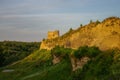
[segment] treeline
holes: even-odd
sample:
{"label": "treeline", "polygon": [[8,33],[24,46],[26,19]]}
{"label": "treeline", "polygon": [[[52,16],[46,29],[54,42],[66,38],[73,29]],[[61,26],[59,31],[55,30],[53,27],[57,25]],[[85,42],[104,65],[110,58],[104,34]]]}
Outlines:
{"label": "treeline", "polygon": [[41,42],[25,42],[11,41],[2,41],[4,42],[0,42],[0,67],[10,64],[18,60],[22,59],[30,54],[34,51],[38,49],[39,49],[40,43]]}

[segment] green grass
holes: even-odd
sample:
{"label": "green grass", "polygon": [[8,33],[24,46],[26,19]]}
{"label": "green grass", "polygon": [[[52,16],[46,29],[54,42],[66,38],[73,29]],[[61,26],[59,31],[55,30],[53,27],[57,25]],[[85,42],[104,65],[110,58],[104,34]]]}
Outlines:
{"label": "green grass", "polygon": [[49,67],[40,72],[39,72],[34,76],[27,77],[25,80],[39,80],[37,79],[42,80],[70,80],[71,78],[70,79],[71,75],[70,77],[72,71],[71,70],[71,66],[68,62],[64,60],[64,61],[61,62],[55,65]]}
{"label": "green grass", "polygon": [[[120,80],[120,50],[111,50],[103,52],[102,52],[90,60],[83,68],[84,69],[79,69],[73,72],[72,69],[70,60],[68,56],[69,55],[65,55],[68,57],[64,57],[60,63],[56,64],[52,64],[52,60],[51,51],[47,51],[43,50],[42,51],[38,50],[30,55],[24,59],[13,64],[2,68],[0,68],[0,80]],[[1,71],[5,70],[8,69],[12,69],[16,71],[10,72],[3,72]]]}
{"label": "green grass", "polygon": [[[70,60],[64,60],[64,59],[59,63],[55,65],[52,64],[52,58],[50,52],[51,51],[37,51],[34,53],[22,60],[13,65],[10,65],[6,67],[0,69],[0,80],[57,80],[55,79],[60,80],[68,80],[71,74],[71,65],[69,61]],[[3,72],[1,71],[6,69],[12,69],[16,71],[10,72]]]}
{"label": "green grass", "polygon": [[[35,52],[24,59],[20,61],[19,61],[14,64],[4,67],[0,69],[0,80],[18,80],[23,77],[39,71],[43,71],[41,70],[45,68],[48,66],[52,65],[50,59],[51,61],[51,56],[50,51],[39,51],[39,50]],[[12,69],[16,71],[10,72],[2,72],[2,70],[6,70],[7,69]]]}

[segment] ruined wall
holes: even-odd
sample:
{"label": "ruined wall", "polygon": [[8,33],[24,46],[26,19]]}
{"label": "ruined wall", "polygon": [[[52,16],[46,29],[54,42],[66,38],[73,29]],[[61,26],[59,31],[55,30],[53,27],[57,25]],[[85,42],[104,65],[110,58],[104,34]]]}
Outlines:
{"label": "ruined wall", "polygon": [[57,44],[53,39],[59,38],[59,31],[57,30],[53,31],[49,31],[48,30],[47,39],[43,40],[41,43],[40,50],[43,49],[51,50],[56,44],[57,46]]}
{"label": "ruined wall", "polygon": [[47,39],[53,39],[59,37],[59,31],[57,30],[55,31],[48,31],[48,34]]}

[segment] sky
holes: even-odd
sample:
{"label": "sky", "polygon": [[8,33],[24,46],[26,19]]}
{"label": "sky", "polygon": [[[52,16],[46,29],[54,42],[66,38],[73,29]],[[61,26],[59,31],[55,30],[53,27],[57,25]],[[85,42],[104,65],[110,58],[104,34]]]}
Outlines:
{"label": "sky", "polygon": [[68,31],[71,28],[76,29],[82,24],[84,25],[89,23],[91,19],[92,20],[94,21],[98,20],[102,21],[104,19],[111,16],[115,16],[120,17],[120,0],[0,0],[0,41],[8,40],[15,41],[40,41],[44,38],[47,38],[47,32],[50,31],[59,30],[61,35]]}

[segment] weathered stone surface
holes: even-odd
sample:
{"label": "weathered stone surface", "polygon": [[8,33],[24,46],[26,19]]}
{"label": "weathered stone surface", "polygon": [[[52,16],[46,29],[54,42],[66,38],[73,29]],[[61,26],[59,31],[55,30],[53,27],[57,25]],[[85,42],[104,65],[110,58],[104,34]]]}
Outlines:
{"label": "weathered stone surface", "polygon": [[61,58],[59,57],[55,57],[57,56],[53,55],[53,61],[52,59],[53,64],[56,64],[60,62],[61,60]]}
{"label": "weathered stone surface", "polygon": [[71,63],[73,71],[74,71],[80,68],[81,70],[83,67],[90,59],[89,57],[83,57],[80,59],[78,59],[72,56],[71,59]]}
{"label": "weathered stone surface", "polygon": [[57,30],[55,31],[48,31],[48,35],[47,39],[53,39],[59,37],[59,31]]}

